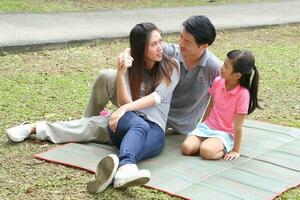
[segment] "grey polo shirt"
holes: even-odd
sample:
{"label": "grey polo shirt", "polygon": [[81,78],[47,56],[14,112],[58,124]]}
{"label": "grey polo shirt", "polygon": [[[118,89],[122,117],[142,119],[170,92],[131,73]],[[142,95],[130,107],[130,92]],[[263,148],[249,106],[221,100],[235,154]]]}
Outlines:
{"label": "grey polo shirt", "polygon": [[222,61],[206,49],[198,65],[192,70],[188,70],[185,64],[178,45],[166,44],[164,46],[164,52],[168,55],[178,60],[180,65],[180,77],[179,82],[173,92],[170,109],[168,117],[167,126],[182,134],[187,134],[193,130],[196,126],[197,122],[201,119],[205,111],[209,98],[208,88],[209,88],[213,81],[219,74],[220,68],[223,63]]}

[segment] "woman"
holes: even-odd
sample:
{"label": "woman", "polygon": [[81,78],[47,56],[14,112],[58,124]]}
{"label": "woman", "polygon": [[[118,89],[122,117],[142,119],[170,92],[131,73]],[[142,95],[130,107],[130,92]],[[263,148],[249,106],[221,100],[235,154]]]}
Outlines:
{"label": "woman", "polygon": [[172,93],[179,80],[179,63],[173,59],[167,57],[163,54],[162,39],[159,29],[153,23],[142,23],[137,25],[130,31],[130,39],[131,57],[127,57],[123,58],[123,62],[118,66],[117,77],[117,99],[120,106],[111,116],[109,120],[110,136],[111,142],[119,147],[119,155],[108,155],[100,161],[97,167],[96,178],[87,184],[87,188],[89,192],[100,192],[106,189],[114,178],[114,188],[126,188],[131,186],[142,185],[146,184],[150,179],[150,172],[147,170],[139,170],[136,164],[140,161],[160,154],[164,146],[164,134]]}

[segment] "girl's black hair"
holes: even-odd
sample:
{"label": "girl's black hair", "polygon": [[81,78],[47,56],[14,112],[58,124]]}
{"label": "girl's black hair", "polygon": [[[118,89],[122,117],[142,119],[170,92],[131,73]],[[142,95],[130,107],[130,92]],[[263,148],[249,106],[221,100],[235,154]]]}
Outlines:
{"label": "girl's black hair", "polygon": [[233,67],[233,73],[240,73],[241,75],[239,82],[240,85],[248,89],[250,95],[250,99],[248,111],[248,114],[250,114],[257,108],[261,109],[261,108],[258,104],[257,96],[258,92],[259,77],[259,73],[255,64],[255,59],[252,53],[246,50],[233,50],[228,53],[227,52],[227,57],[232,61]]}

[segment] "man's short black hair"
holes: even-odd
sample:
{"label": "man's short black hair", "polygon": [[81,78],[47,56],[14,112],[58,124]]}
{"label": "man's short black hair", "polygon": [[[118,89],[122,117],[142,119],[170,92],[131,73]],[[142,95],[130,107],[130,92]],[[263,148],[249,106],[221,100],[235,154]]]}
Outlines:
{"label": "man's short black hair", "polygon": [[206,44],[211,45],[214,41],[216,37],[216,31],[214,26],[211,22],[206,16],[200,15],[196,15],[189,17],[187,20],[183,22],[183,26],[185,30],[186,31],[194,36],[196,42],[199,46],[203,44]]}

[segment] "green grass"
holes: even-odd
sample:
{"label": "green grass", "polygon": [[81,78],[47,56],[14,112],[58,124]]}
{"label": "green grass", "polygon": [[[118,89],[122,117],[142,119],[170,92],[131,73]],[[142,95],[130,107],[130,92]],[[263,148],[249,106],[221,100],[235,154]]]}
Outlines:
{"label": "green grass", "polygon": [[[180,0],[155,0],[151,1],[147,0],[0,0],[0,12],[50,12],[73,11],[86,11],[106,9],[131,9],[136,8],[159,7],[173,7],[190,6],[211,5],[231,3],[257,2],[262,1],[260,0],[188,0],[184,1]],[[271,0],[263,0],[264,1],[273,1]]]}
{"label": "green grass", "polygon": [[[45,119],[50,121],[63,120],[71,118],[80,118],[83,111],[90,92],[90,86],[98,71],[103,68],[115,66],[116,57],[121,50],[128,46],[127,39],[101,41],[95,45],[61,49],[49,51],[32,52],[13,55],[0,56],[0,170],[0,199],[132,199],[171,199],[173,198],[161,192],[140,187],[133,188],[123,191],[115,190],[111,187],[103,193],[95,195],[87,194],[86,189],[86,184],[93,176],[87,172],[38,160],[32,157],[32,155],[56,146],[50,143],[31,140],[18,144],[12,144],[7,141],[3,130],[24,121],[33,121]],[[264,110],[255,111],[249,118],[277,124],[300,128],[300,107],[299,103],[300,85],[300,25],[289,26],[219,32],[216,41],[210,49],[221,58],[225,58],[225,53],[234,48],[250,49],[255,54],[261,77],[259,97],[260,103]],[[278,199],[300,199],[300,189],[296,188],[281,195]],[[165,36],[166,41],[177,43],[178,35]]]}

